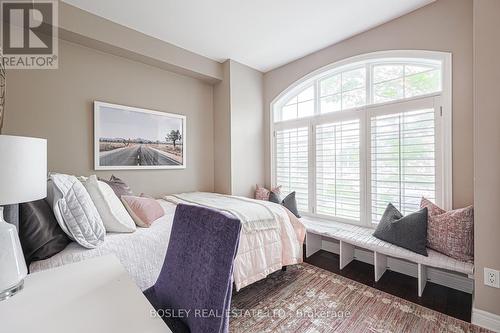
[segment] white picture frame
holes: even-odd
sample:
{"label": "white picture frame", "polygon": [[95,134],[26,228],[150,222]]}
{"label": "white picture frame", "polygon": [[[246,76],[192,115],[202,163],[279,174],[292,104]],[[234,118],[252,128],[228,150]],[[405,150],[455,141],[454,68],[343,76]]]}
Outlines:
{"label": "white picture frame", "polygon": [[162,169],[185,169],[187,152],[186,137],[186,116],[182,115],[98,101],[94,101],[94,170],[139,170]]}

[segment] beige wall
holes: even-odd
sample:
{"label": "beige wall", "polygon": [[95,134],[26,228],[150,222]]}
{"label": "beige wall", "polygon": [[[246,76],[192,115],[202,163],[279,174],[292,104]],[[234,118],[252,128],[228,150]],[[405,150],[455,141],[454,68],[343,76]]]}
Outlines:
{"label": "beige wall", "polygon": [[214,191],[218,193],[231,194],[232,190],[231,177],[231,130],[230,81],[230,60],[223,63],[223,80],[214,86],[214,97],[213,101],[214,107]]}
{"label": "beige wall", "polygon": [[227,60],[223,65],[224,78],[221,82],[216,84],[214,88],[214,136],[215,166],[214,187],[216,192],[221,193],[252,197],[256,184],[263,184],[265,176],[264,151],[264,132],[263,89],[263,73],[231,60]]}
{"label": "beige wall", "polygon": [[232,194],[242,196],[253,197],[255,184],[263,184],[265,176],[264,151],[264,123],[263,100],[263,77],[262,73],[251,68],[233,61],[231,61],[231,126]]}
{"label": "beige wall", "polygon": [[474,194],[475,216],[475,289],[474,306],[479,309],[500,315],[500,290],[483,285],[483,277],[484,267],[500,270],[500,167],[500,105],[498,101],[498,95],[500,84],[500,65],[498,61],[500,52],[500,26],[499,22],[500,0],[474,0],[474,134],[474,161],[475,175]]}
{"label": "beige wall", "polygon": [[[161,194],[194,190],[213,190],[214,165],[213,160],[213,87],[207,83],[191,78],[66,42],[61,41],[59,53],[59,70],[11,70],[7,72],[8,88],[4,134],[35,136],[48,138],[48,170],[81,175],[96,173],[103,178],[113,174],[125,179],[136,193],[144,192],[157,196]],[[183,170],[165,170],[93,172],[93,100],[103,101],[182,114],[187,116],[187,168]]]}
{"label": "beige wall", "polygon": [[[438,0],[438,1],[397,19],[300,59],[264,74],[265,111],[267,115],[266,120],[266,134],[269,128],[269,105],[276,96],[294,82],[312,71],[339,60],[357,55],[376,51],[396,49],[414,49],[453,52],[453,206],[459,207],[471,204],[473,200],[473,196],[472,105],[472,0]],[[270,183],[270,166],[269,136],[266,136],[266,183]]]}

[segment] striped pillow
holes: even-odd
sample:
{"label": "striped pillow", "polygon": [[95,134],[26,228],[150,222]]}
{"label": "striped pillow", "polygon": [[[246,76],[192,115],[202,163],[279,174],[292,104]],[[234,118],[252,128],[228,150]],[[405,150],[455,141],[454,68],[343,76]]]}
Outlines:
{"label": "striped pillow", "polygon": [[473,206],[469,206],[464,208],[447,211],[444,210],[425,198],[422,198],[420,208],[428,208],[428,226],[427,231],[428,247],[458,260],[466,262],[473,262],[474,257],[473,222]]}

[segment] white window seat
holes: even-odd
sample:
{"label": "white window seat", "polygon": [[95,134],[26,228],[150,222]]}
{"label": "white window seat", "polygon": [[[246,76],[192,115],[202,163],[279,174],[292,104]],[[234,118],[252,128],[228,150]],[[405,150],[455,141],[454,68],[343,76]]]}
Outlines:
{"label": "white window seat", "polygon": [[418,264],[418,295],[421,296],[427,281],[427,271],[426,267],[433,267],[459,273],[464,274],[471,278],[473,274],[474,268],[473,264],[457,260],[435,251],[428,249],[428,257],[421,255],[387,242],[380,240],[372,235],[373,229],[342,223],[316,220],[309,217],[305,217],[300,219],[305,225],[307,230],[306,239],[306,257],[308,257],[322,248],[322,241],[323,237],[339,241],[340,245],[340,269],[342,269],[354,259],[354,250],[356,247],[372,251],[374,256],[373,260],[375,275],[375,281],[379,280],[387,269],[387,257],[402,259]]}

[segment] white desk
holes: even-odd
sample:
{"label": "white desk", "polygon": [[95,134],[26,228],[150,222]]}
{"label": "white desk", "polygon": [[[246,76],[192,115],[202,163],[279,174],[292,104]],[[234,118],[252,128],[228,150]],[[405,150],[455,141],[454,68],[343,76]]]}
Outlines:
{"label": "white desk", "polygon": [[31,274],[25,279],[24,289],[16,295],[0,303],[0,332],[5,333],[30,333],[35,332],[60,333],[86,333],[90,332],[121,333],[142,333],[171,332],[161,318],[151,316],[152,307],[140,290],[129,277],[117,258],[113,256],[105,256],[60,267],[47,271]]}

